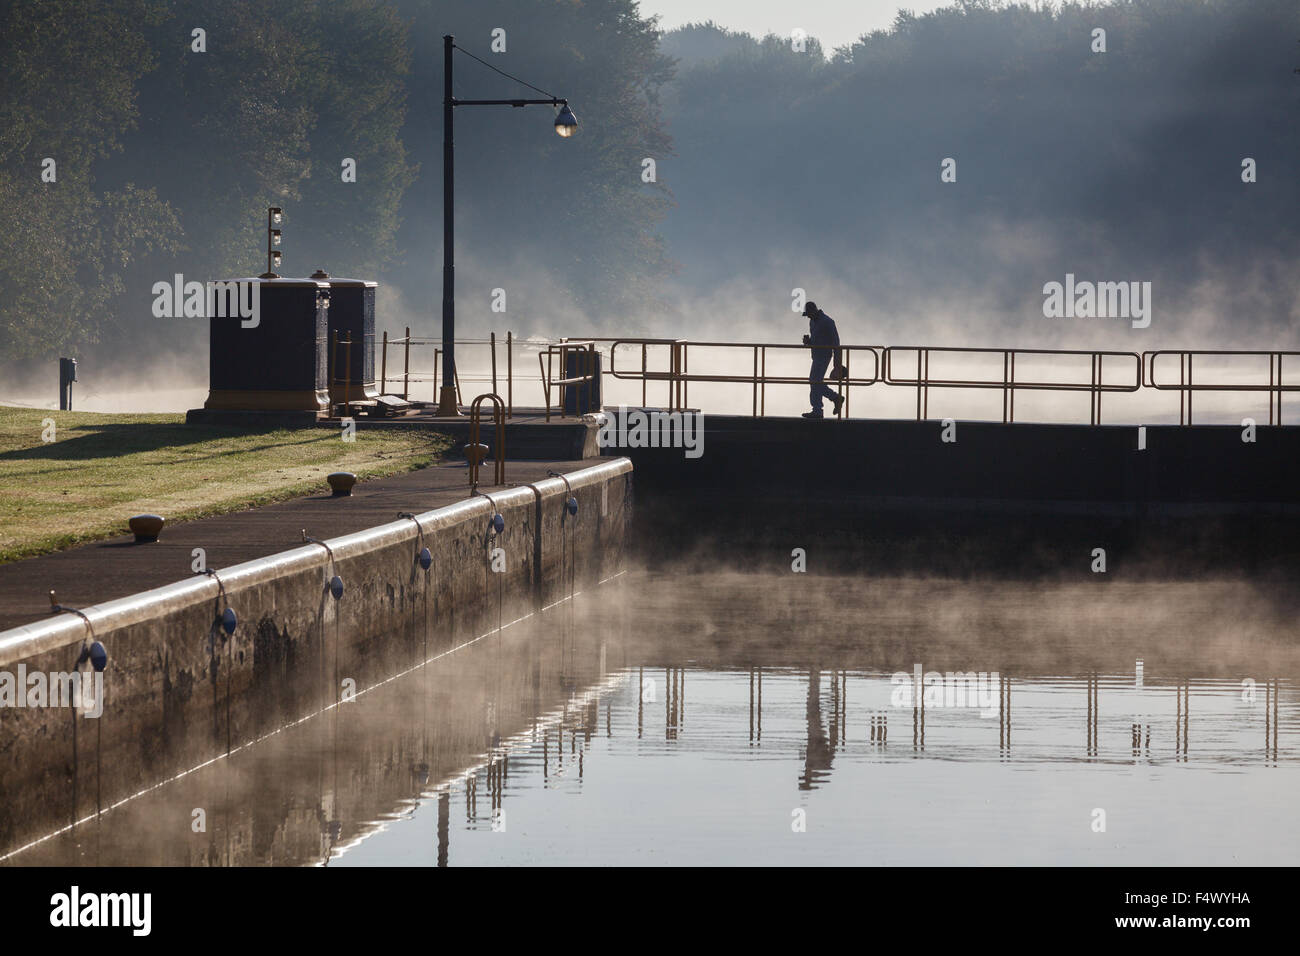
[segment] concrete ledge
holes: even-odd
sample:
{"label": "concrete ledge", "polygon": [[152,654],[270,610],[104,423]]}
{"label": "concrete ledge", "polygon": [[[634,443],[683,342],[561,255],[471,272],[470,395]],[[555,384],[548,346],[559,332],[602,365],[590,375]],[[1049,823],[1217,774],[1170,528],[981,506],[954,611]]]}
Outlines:
{"label": "concrete ledge", "polygon": [[[569,582],[586,587],[619,571],[631,512],[632,463],[622,458],[581,470],[570,478],[579,514],[568,516],[564,483],[557,479],[501,490],[326,541],[328,549],[313,543],[112,601],[81,609],[108,653],[103,716],[90,719],[64,707],[0,708],[0,746],[9,764],[0,779],[0,859],[13,850],[279,727],[339,702],[346,681],[358,692],[491,629],[500,618],[510,621],[565,596]],[[0,633],[0,671],[71,672],[90,630],[79,616],[66,613]],[[228,605],[240,619],[234,634],[227,637],[219,622]],[[506,524],[500,536],[487,535],[489,518],[499,510]],[[331,597],[328,582],[337,573],[345,583],[341,600]],[[420,547],[429,547],[434,561],[426,572],[417,561]],[[506,563],[499,579],[491,566],[495,548]]]}

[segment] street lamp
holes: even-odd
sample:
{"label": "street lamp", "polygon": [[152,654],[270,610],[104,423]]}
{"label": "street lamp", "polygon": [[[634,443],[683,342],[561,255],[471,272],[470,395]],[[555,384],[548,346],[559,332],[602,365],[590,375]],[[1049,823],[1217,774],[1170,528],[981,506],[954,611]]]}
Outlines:
{"label": "street lamp", "polygon": [[[444,138],[443,175],[444,247],[442,312],[443,376],[439,397],[438,417],[459,416],[455,385],[454,330],[454,237],[453,214],[454,189],[453,112],[457,106],[502,106],[521,107],[535,105],[548,105],[559,110],[554,124],[557,134],[564,138],[570,138],[577,130],[578,122],[566,99],[556,97],[497,68],[455,45],[453,35],[444,35]],[[457,49],[498,73],[546,95],[546,99],[463,100],[453,97],[453,77],[452,52]]]}
{"label": "street lamp", "polygon": [[578,123],[575,115],[571,109],[566,103],[559,113],[554,124],[557,133],[563,138],[567,138],[573,135],[577,130]]}
{"label": "street lamp", "polygon": [[281,264],[281,254],[277,247],[281,244],[281,230],[273,227],[282,222],[282,209],[278,207],[268,207],[267,236],[267,271],[259,277],[265,279],[280,278],[275,271]]}

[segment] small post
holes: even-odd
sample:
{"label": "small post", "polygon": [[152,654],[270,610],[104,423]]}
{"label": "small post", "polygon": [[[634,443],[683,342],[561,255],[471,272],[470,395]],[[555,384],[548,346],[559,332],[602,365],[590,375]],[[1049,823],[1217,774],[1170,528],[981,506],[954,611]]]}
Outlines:
{"label": "small post", "polygon": [[346,415],[351,416],[352,412],[350,402],[350,380],[351,364],[350,360],[351,348],[351,334],[349,330],[347,334],[347,338],[344,343],[345,349],[345,358],[344,362],[345,376],[345,395]]}
{"label": "small post", "polygon": [[559,359],[559,373],[561,377],[561,381],[558,387],[559,405],[559,413],[561,418],[566,417],[565,406],[566,392],[567,386],[563,384],[563,380],[567,375],[567,366],[568,346],[564,339],[561,341]]}
{"label": "small post", "polygon": [[409,365],[410,343],[410,327],[405,327],[403,390],[402,396],[403,400],[409,401]]}
{"label": "small post", "polygon": [[388,334],[386,329],[383,333],[383,342],[381,364],[381,378],[380,395],[386,393],[386,362],[388,342]]}
{"label": "small post", "polygon": [[332,334],[328,365],[329,416],[333,416],[334,411],[335,386],[338,379],[338,359],[339,333],[336,328]]}
{"label": "small post", "polygon": [[918,348],[917,353],[917,395],[916,399],[917,407],[917,419],[919,422],[922,418],[921,412],[922,390],[922,350]]}
{"label": "small post", "polygon": [[72,410],[72,383],[76,381],[76,369],[77,361],[71,358],[61,357],[59,361],[60,381],[60,410]]}
{"label": "small post", "polygon": [[507,330],[507,351],[506,355],[507,367],[507,418],[513,418],[513,405],[512,388],[513,384],[512,373],[512,332]]}
{"label": "small post", "polygon": [[683,366],[682,370],[683,374],[681,410],[685,411],[689,405],[689,359],[688,342],[684,342],[682,348]]}
{"label": "small post", "polygon": [[845,418],[849,417],[851,384],[852,376],[850,367],[851,359],[851,350],[844,350],[844,365],[843,392],[844,396],[843,415]]}
{"label": "small post", "polygon": [[492,394],[498,393],[497,382],[496,340],[495,331],[490,331],[490,338],[491,367],[492,383]]}

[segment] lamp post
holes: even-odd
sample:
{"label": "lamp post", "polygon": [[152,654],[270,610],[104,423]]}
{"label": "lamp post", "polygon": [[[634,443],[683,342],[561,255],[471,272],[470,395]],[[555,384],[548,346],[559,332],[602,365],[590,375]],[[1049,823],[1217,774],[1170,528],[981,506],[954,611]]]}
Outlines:
{"label": "lamp post", "polygon": [[281,254],[277,247],[281,245],[281,230],[275,227],[282,222],[282,209],[278,207],[268,207],[267,234],[267,271],[259,277],[265,279],[272,279],[281,277],[274,271],[281,263]]}
{"label": "lamp post", "polygon": [[[453,114],[457,106],[502,106],[521,107],[535,105],[549,105],[559,110],[554,124],[557,134],[564,138],[571,137],[577,128],[577,120],[566,99],[550,96],[545,99],[512,99],[470,100],[456,99],[453,95],[453,77],[452,54],[456,48],[453,35],[444,35],[444,50],[443,239],[443,284],[442,307],[443,375],[437,415],[450,417],[460,415],[456,399],[454,342],[455,326],[454,277],[454,155]],[[484,65],[521,83],[525,82],[480,60]],[[539,92],[546,92],[524,83]],[[478,58],[462,50],[473,59]]]}

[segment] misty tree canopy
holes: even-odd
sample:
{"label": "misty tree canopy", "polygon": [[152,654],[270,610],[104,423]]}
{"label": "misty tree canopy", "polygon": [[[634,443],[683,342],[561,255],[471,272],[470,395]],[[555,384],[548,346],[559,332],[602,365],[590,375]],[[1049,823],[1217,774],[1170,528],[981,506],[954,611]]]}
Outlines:
{"label": "misty tree canopy", "polygon": [[[799,51],[788,37],[752,37],[709,22],[662,34],[633,0],[0,0],[0,363],[43,357],[104,342],[203,341],[202,324],[153,318],[151,286],[178,273],[196,280],[262,272],[265,207],[285,207],[283,274],[330,273],[380,278],[435,332],[440,284],[442,35],[451,32],[466,51],[572,102],[582,126],[569,141],[553,135],[549,108],[467,108],[456,111],[458,306],[465,330],[527,326],[545,314],[552,335],[638,325],[647,314],[675,315],[679,334],[692,334],[679,305],[730,283],[779,308],[809,269],[894,309],[918,308],[939,290],[1012,313],[1067,270],[1194,284],[1207,274],[1242,276],[1241,309],[1277,328],[1296,323],[1297,186],[1300,8],[1293,0],[1124,0],[1094,5],[1011,5],[967,0],[923,17],[901,12],[894,23],[826,56],[814,37]],[[537,95],[460,54],[456,62],[456,96],[486,98]],[[487,306],[495,287],[509,290],[511,318],[494,323]],[[1242,183],[1244,158],[1256,160],[1258,182]],[[954,159],[956,182],[940,182],[943,159]],[[340,176],[346,159],[356,161],[355,183]],[[656,180],[646,182],[645,159],[657,162]],[[1105,53],[1095,50],[1096,28],[1105,29]]]}

